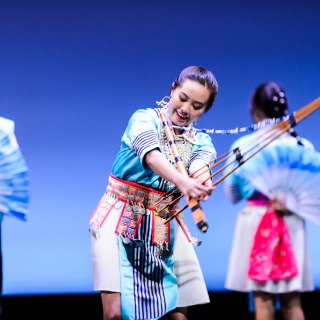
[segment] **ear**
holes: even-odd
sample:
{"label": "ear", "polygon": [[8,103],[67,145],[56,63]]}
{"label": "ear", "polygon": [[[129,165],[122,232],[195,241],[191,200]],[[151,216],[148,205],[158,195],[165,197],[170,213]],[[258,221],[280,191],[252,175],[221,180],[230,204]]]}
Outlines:
{"label": "ear", "polygon": [[172,82],[171,87],[170,96],[171,96],[176,87],[176,83],[174,82]]}
{"label": "ear", "polygon": [[266,117],[264,113],[260,110],[257,110],[257,109],[253,111],[253,118],[255,122],[259,122],[265,119]]}

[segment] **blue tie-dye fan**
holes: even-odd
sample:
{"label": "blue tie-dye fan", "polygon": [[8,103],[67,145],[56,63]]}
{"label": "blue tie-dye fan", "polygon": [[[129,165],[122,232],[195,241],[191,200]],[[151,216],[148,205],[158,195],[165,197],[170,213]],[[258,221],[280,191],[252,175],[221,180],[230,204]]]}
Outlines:
{"label": "blue tie-dye fan", "polygon": [[303,146],[299,145],[295,139],[291,137],[281,137],[256,154],[239,168],[235,173],[248,181],[258,190],[269,198],[275,197],[285,199],[287,208],[298,215],[316,224],[320,225],[320,153],[310,147],[310,143]]}
{"label": "blue tie-dye fan", "polygon": [[22,220],[26,220],[26,214],[28,213],[29,197],[29,183],[28,170],[23,156],[19,148],[14,132],[14,122],[8,119],[0,117],[0,214],[14,216]]}

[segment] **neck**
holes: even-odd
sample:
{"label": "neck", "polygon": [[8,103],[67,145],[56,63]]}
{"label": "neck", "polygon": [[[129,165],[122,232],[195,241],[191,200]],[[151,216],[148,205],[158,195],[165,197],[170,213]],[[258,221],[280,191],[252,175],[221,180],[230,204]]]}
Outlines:
{"label": "neck", "polygon": [[174,134],[179,135],[183,134],[184,132],[184,131],[177,128],[173,128],[173,130]]}

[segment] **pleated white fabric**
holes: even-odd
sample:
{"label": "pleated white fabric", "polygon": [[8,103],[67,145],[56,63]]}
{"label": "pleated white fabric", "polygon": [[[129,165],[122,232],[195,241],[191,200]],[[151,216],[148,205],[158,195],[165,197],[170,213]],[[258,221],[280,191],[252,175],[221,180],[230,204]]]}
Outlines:
{"label": "pleated white fabric", "polygon": [[175,230],[176,228],[176,236],[174,252],[174,267],[179,289],[179,298],[178,305],[179,307],[195,305],[196,304],[204,304],[210,302],[205,282],[195,250],[191,243],[187,239],[180,226],[176,223]]}
{"label": "pleated white fabric", "polygon": [[91,241],[93,272],[93,289],[99,291],[105,291],[120,292],[120,271],[119,260],[118,237],[115,233],[116,226],[121,212],[122,206],[119,209],[113,208],[99,230],[98,236],[96,237],[91,234]]}

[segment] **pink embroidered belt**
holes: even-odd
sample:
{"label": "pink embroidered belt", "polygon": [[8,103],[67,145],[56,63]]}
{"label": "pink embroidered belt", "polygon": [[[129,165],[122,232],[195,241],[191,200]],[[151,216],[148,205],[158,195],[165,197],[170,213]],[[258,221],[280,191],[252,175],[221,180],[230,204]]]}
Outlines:
{"label": "pink embroidered belt", "polygon": [[[170,223],[165,224],[165,219],[160,215],[174,213],[179,203],[176,203],[159,214],[153,204],[163,193],[157,190],[143,186],[133,182],[125,181],[110,175],[106,192],[101,199],[90,219],[90,229],[94,236],[98,236],[99,229],[113,208],[118,208],[122,207],[120,215],[115,232],[123,236],[131,239],[135,239],[144,214],[153,214],[153,237],[152,242],[155,244],[170,244]],[[181,217],[176,218],[190,242],[193,240],[188,229]],[[160,207],[165,206],[174,200],[172,196],[171,196],[162,201]],[[156,206],[159,210],[159,205]]]}
{"label": "pink embroidered belt", "polygon": [[281,280],[286,280],[291,278],[298,274],[298,270],[293,249],[291,243],[290,236],[284,217],[275,212],[267,199],[260,198],[248,200],[248,205],[261,206],[266,206],[267,209],[260,222],[256,231],[253,245],[251,249],[249,263],[248,276],[252,279],[263,283],[271,279],[276,281]]}
{"label": "pink embroidered belt", "polygon": [[[141,206],[139,207],[152,210],[156,209],[153,203],[160,198],[161,195],[163,195],[163,192],[129,181],[125,181],[111,175],[109,177],[109,182],[106,192],[111,194],[123,201],[127,201],[131,204]],[[159,209],[165,206],[173,200],[173,196],[169,196],[164,200],[156,207]],[[165,211],[167,212],[177,210],[178,204],[176,204]]]}

